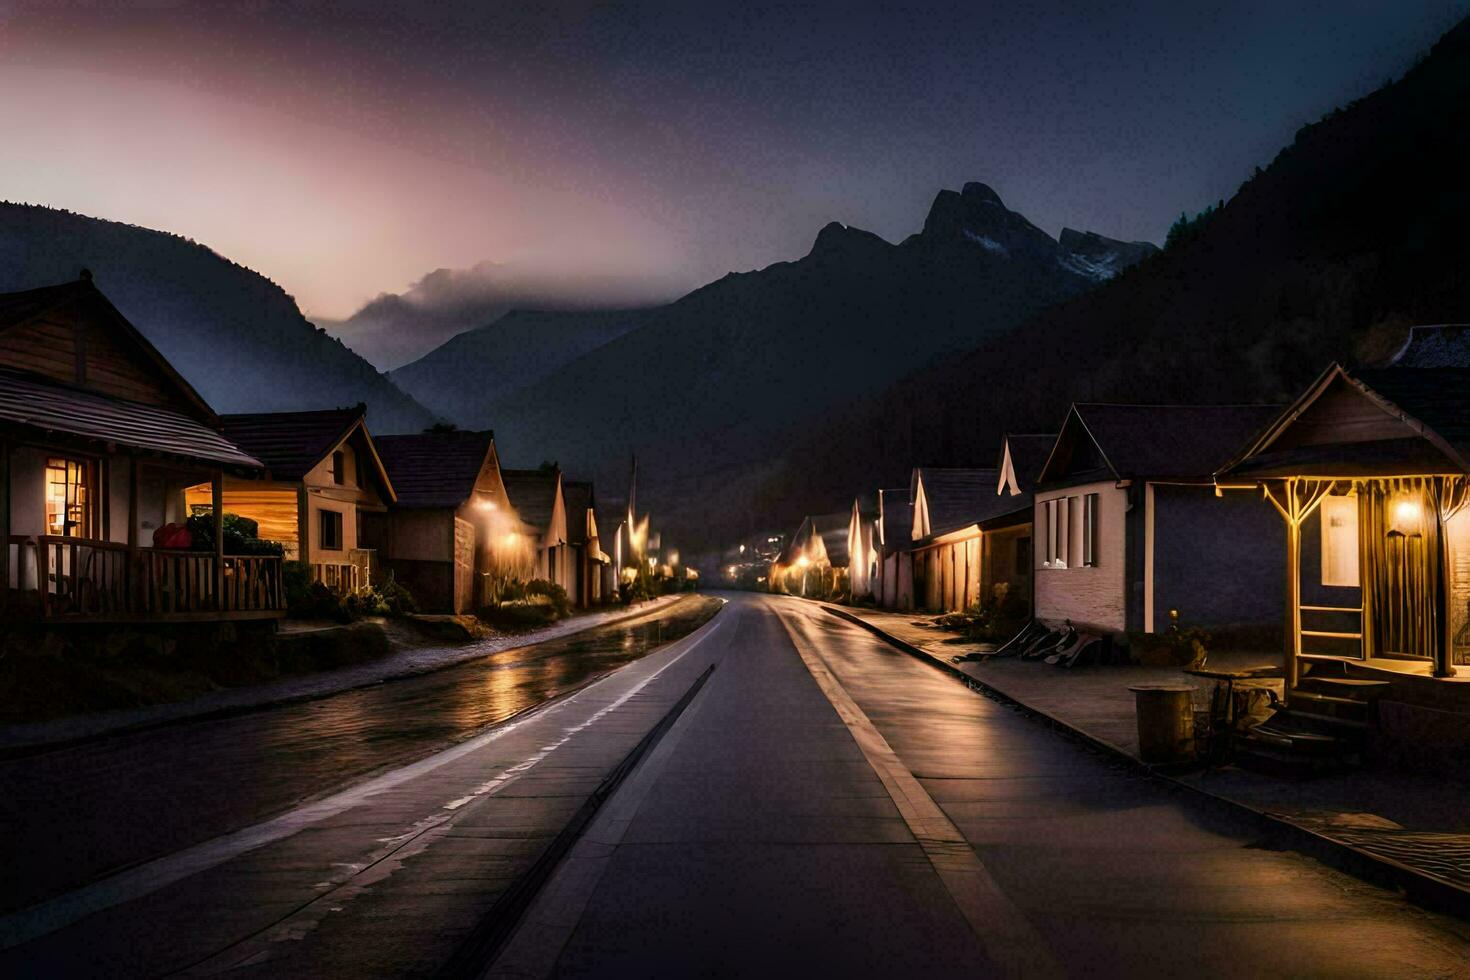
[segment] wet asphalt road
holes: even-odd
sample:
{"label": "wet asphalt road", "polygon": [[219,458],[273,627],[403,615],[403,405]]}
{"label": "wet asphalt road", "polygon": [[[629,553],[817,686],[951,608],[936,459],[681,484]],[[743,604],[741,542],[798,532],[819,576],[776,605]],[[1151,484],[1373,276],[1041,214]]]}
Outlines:
{"label": "wet asphalt road", "polygon": [[[620,793],[640,799],[594,825],[583,848],[544,892],[493,972],[503,975],[599,976],[944,975],[1451,977],[1470,974],[1470,930],[1294,853],[1273,850],[1231,815],[1127,770],[803,600],[745,596],[726,609],[736,636],[714,677],[647,765]],[[945,836],[957,830],[968,844],[959,863]],[[828,673],[840,691],[824,697],[816,673]],[[854,742],[878,746],[866,760]]]}
{"label": "wet asphalt road", "polygon": [[0,826],[5,828],[4,874],[0,876],[0,912],[20,908],[116,870],[241,827],[367,775],[403,766],[641,657],[651,649],[692,632],[719,608],[714,599],[694,598],[652,614],[529,647],[511,649],[428,674],[247,714],[101,739],[70,748],[0,762]]}
{"label": "wet asphalt road", "polygon": [[1457,977],[1470,965],[1470,929],[1263,841],[1251,828],[1199,799],[1143,778],[800,599],[738,595],[701,631],[628,664],[570,699],[339,793],[339,804],[266,841],[225,846],[207,866],[170,856],[125,895],[104,883],[74,892],[55,923],[0,916],[0,938],[19,924],[29,938],[0,953],[0,974],[149,976],[177,971],[269,977],[433,976],[459,951],[596,785],[712,665],[715,669],[662,739],[614,792],[526,910],[517,931],[482,964],[489,976],[1212,976]]}

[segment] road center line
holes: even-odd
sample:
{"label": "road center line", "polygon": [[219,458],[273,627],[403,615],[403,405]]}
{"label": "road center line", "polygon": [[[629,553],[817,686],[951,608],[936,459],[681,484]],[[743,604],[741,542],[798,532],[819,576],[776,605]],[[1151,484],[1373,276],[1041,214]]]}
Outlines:
{"label": "road center line", "polygon": [[[0,918],[0,950],[11,948],[71,924],[87,916],[148,895],[188,877],[224,863],[244,853],[289,837],[313,824],[340,814],[371,797],[417,778],[480,749],[538,719],[563,710],[622,673],[621,669],[604,677],[568,698],[537,708],[515,720],[425,758],[268,820],[147,862]],[[614,702],[621,706],[719,628],[724,619],[717,614],[709,623],[667,648],[678,653]],[[476,788],[471,796],[493,792],[505,783],[492,780]],[[599,710],[604,715],[611,706]]]}
{"label": "road center line", "polygon": [[930,796],[832,672],[818,645],[808,636],[809,622],[772,602],[777,614],[805,665],[854,738],[958,908],[996,966],[1007,976],[1058,977],[1065,975],[1030,922],[1001,889],[965,837]]}

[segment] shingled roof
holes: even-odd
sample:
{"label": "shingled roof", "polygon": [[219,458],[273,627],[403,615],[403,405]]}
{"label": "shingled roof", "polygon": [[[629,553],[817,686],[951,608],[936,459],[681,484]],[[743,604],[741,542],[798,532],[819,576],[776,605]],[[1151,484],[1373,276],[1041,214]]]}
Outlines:
{"label": "shingled roof", "polygon": [[[1273,424],[1235,459],[1219,471],[1222,479],[1241,478],[1257,479],[1285,475],[1396,475],[1461,471],[1470,473],[1470,367],[1409,368],[1400,366],[1350,371],[1335,363],[1296,402],[1278,414]],[[1317,399],[1339,384],[1359,392],[1384,412],[1386,418],[1398,420],[1393,437],[1364,439],[1361,430],[1341,441],[1314,439],[1305,444],[1277,448],[1278,437],[1307,414]]]}
{"label": "shingled roof", "polygon": [[977,523],[990,512],[996,496],[995,492],[999,478],[999,470],[992,468],[946,468],[920,467],[915,472],[915,498],[917,502],[917,488],[922,485],[923,499],[928,511],[930,534],[938,534]]}
{"label": "shingled roof", "polygon": [[1183,482],[1209,482],[1215,473],[1278,416],[1281,405],[1211,405],[1207,406],[1074,404],[1037,483],[1061,482],[1071,478],[1176,480]]}
{"label": "shingled roof", "polygon": [[493,448],[493,431],[456,431],[377,436],[375,443],[397,493],[399,506],[403,508],[457,508],[472,496],[481,471]]}
{"label": "shingled roof", "polygon": [[221,417],[223,431],[231,441],[266,464],[274,479],[288,481],[300,480],[330,453],[365,416],[366,406],[360,404],[354,407],[329,410],[225,415]]}
{"label": "shingled roof", "polygon": [[511,504],[524,522],[544,531],[550,527],[553,517],[560,471],[556,469],[538,470],[502,470],[502,478]]}
{"label": "shingled roof", "polygon": [[188,461],[204,461],[253,474],[263,469],[260,461],[231,442],[225,435],[195,419],[164,408],[114,398],[6,369],[0,369],[0,425],[15,426],[44,433],[60,433],[102,446],[113,444]]}
{"label": "shingled roof", "polygon": [[156,348],[112,303],[93,283],[90,272],[83,270],[79,279],[68,282],[26,290],[0,294],[0,331],[21,326],[47,314],[65,307],[77,305],[88,307],[97,313],[103,322],[154,367],[201,420],[212,426],[218,421],[216,414],[197,391]]}

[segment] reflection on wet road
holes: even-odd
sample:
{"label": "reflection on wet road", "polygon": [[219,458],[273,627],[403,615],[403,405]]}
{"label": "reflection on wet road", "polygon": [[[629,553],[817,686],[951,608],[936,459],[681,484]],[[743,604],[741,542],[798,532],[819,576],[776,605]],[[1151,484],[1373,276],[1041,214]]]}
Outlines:
{"label": "reflection on wet road", "polygon": [[0,821],[10,842],[26,841],[24,850],[10,848],[0,899],[0,910],[16,909],[78,885],[108,871],[167,853],[240,827],[373,772],[394,768],[464,739],[519,712],[578,687],[698,628],[720,608],[717,600],[693,597],[655,613],[528,647],[506,650],[426,675],[224,719],[168,727],[0,763]]}

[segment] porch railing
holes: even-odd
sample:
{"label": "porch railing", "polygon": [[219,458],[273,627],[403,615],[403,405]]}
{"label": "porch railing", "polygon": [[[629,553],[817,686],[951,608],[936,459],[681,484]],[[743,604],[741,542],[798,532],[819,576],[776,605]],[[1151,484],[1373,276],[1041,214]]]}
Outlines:
{"label": "porch railing", "polygon": [[128,618],[149,619],[190,618],[274,613],[283,609],[282,559],[276,556],[224,556],[223,591],[216,595],[216,554],[151,548],[130,549],[124,544],[83,538],[41,535],[9,537],[10,594],[24,607],[34,607],[43,620]]}

